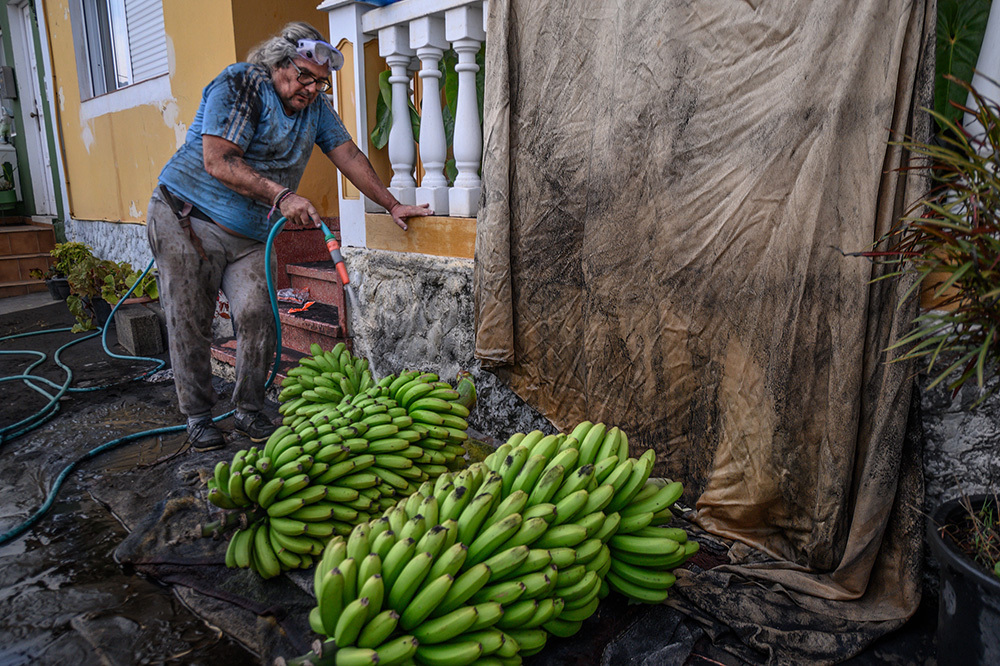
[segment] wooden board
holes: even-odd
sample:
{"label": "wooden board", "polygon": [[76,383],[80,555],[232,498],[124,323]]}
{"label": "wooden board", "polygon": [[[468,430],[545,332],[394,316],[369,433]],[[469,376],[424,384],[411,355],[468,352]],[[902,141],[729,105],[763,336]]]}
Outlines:
{"label": "wooden board", "polygon": [[474,259],[476,224],[475,218],[464,218],[437,216],[412,219],[409,223],[409,229],[405,232],[398,227],[387,214],[366,214],[367,247],[376,249],[425,254],[439,256]]}

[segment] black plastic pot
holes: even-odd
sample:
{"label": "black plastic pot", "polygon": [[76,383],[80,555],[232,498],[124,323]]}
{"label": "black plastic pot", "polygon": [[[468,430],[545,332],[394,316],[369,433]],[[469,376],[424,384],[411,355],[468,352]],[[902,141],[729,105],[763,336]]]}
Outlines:
{"label": "black plastic pot", "polygon": [[[990,574],[962,553],[950,537],[939,533],[938,526],[957,523],[967,512],[958,499],[941,504],[928,521],[928,538],[932,552],[940,566],[940,581],[937,644],[938,663],[971,664],[1000,664],[1000,578]],[[969,498],[974,510],[978,510],[986,501],[993,501],[992,495],[976,495]]]}
{"label": "black plastic pot", "polygon": [[54,277],[52,278],[46,279],[46,285],[53,300],[61,300],[65,301],[71,292],[67,278],[63,277]]}

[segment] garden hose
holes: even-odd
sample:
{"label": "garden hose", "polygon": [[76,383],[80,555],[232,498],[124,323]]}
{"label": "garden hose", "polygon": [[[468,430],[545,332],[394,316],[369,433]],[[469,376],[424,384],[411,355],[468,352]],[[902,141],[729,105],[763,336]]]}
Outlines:
{"label": "garden hose", "polygon": [[[68,392],[97,391],[111,386],[76,388],[69,387],[73,376],[72,370],[60,360],[60,355],[66,348],[92,338],[100,334],[105,353],[112,358],[128,360],[147,360],[155,362],[158,366],[129,381],[141,380],[164,367],[166,363],[159,359],[116,354],[107,347],[107,325],[97,332],[63,345],[55,353],[53,359],[66,373],[66,381],[60,385],[46,378],[29,374],[48,357],[44,353],[32,350],[0,351],[2,355],[39,355],[38,359],[21,374],[0,378],[0,382],[11,381],[23,381],[32,389],[49,398],[49,402],[35,414],[0,430],[0,445],[35,429],[53,417],[59,411],[59,399]],[[18,537],[31,528],[48,513],[67,477],[82,463],[124,444],[148,437],[186,430],[186,423],[143,431],[112,440],[92,449],[66,466],[55,480],[43,505],[28,519],[0,536],[0,547]],[[276,330],[275,360],[264,389],[272,384],[280,366],[281,352],[281,327],[273,275],[270,271],[273,242],[284,226],[286,218],[282,217],[273,225],[266,241],[265,254],[265,274]],[[155,260],[151,260],[139,278],[113,308],[107,321],[111,321],[118,309],[151,270]],[[29,336],[72,330],[68,327],[13,335],[0,338],[0,342]],[[59,390],[53,395],[32,382],[40,382]],[[224,420],[233,414],[235,409],[213,418],[213,422]]]}

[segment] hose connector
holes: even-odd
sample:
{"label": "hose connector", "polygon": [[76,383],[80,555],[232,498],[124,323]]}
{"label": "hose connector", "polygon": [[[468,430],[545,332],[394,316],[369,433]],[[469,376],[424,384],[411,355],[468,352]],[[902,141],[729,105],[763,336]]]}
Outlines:
{"label": "hose connector", "polygon": [[334,235],[325,224],[321,220],[320,225],[325,237],[325,242],[331,258],[335,264],[335,267],[343,285],[347,285],[350,281],[338,241]]}

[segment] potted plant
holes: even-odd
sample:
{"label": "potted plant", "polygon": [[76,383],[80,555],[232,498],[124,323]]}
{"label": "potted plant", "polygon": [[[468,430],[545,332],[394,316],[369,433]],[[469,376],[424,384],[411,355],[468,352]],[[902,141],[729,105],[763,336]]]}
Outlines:
{"label": "potted plant", "polygon": [[[105,326],[113,308],[139,279],[141,272],[136,270],[127,262],[115,262],[90,256],[75,264],[71,269],[68,276],[71,294],[67,299],[67,305],[78,321],[72,328],[72,332],[80,332],[94,329],[98,325]],[[133,291],[129,301],[140,302],[155,300],[158,296],[157,284],[153,276],[147,275]]]}
{"label": "potted plant", "polygon": [[15,188],[14,173],[14,166],[9,162],[2,163],[2,177],[0,177],[0,210],[8,210],[13,209],[16,205],[18,200]]}
{"label": "potted plant", "polygon": [[93,256],[91,249],[85,243],[75,242],[58,243],[50,252],[54,260],[48,270],[44,272],[39,269],[33,269],[28,273],[32,278],[45,280],[50,293],[54,300],[66,300],[71,292],[68,280],[68,276],[72,267]]}
{"label": "potted plant", "polygon": [[[1000,361],[1000,109],[964,82],[948,75],[947,79],[962,87],[976,101],[972,110],[956,104],[972,121],[963,126],[938,111],[930,111],[944,130],[935,144],[908,140],[897,142],[920,161],[913,167],[931,175],[932,189],[901,219],[878,249],[864,254],[894,266],[885,278],[914,272],[919,279],[913,287],[928,289],[911,331],[890,348],[902,351],[899,361],[911,360],[925,367],[929,378],[928,390],[940,385],[951,389],[953,397],[965,386],[977,395],[970,408],[978,408],[998,389]],[[995,493],[960,497],[935,509],[928,523],[928,537],[933,554],[940,564],[940,597],[937,652],[958,663],[1000,663],[1000,532],[997,527],[1000,509]]]}

